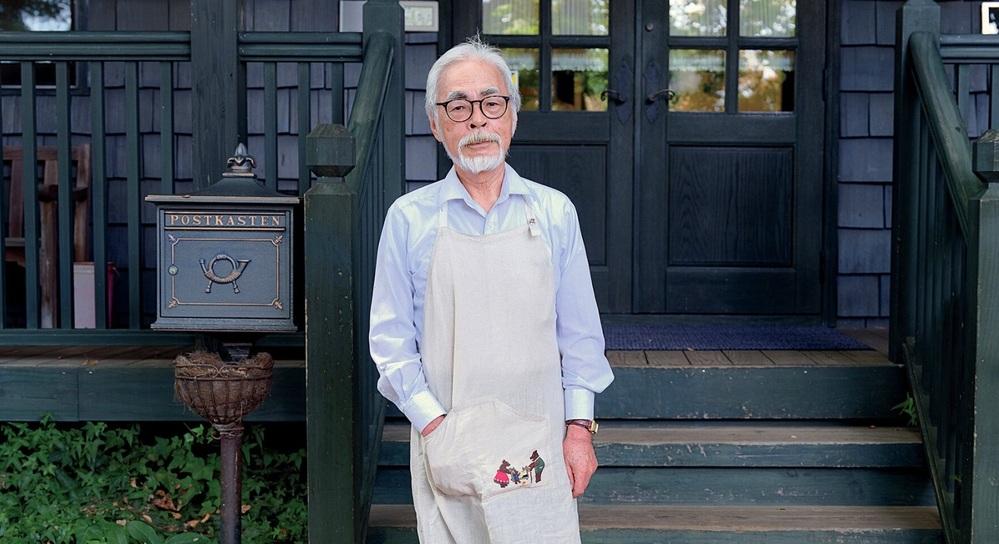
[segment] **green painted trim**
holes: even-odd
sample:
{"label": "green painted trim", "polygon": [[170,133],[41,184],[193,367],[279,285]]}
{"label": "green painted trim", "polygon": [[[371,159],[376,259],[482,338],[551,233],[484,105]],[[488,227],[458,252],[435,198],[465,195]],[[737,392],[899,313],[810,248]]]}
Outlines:
{"label": "green painted trim", "polygon": [[358,87],[347,128],[355,139],[356,158],[355,167],[348,175],[345,180],[354,192],[360,192],[365,176],[368,172],[371,158],[375,144],[375,137],[387,91],[388,82],[393,61],[394,39],[390,34],[382,32],[372,36],[366,47],[366,60],[362,66]]}
{"label": "green painted trim", "polygon": [[141,200],[140,162],[141,158],[139,119],[138,62],[126,63],[124,68],[125,76],[126,156],[126,187],[128,270],[128,323],[130,329],[139,329],[142,325],[142,300],[141,277],[142,271],[141,208],[143,204]]}
{"label": "green painted trim", "polygon": [[[156,331],[147,329],[132,330],[128,329],[76,329],[72,330],[50,329],[8,329],[0,331],[0,347],[29,346],[119,346],[130,345],[143,346],[147,345],[186,346],[194,344],[195,333],[180,333]],[[292,348],[304,346],[304,333],[273,334],[264,336],[258,341],[258,346],[270,348]]]}
{"label": "green painted trim", "polygon": [[245,64],[240,61],[238,49],[238,35],[242,18],[242,2],[238,0],[221,0],[212,2],[192,2],[191,7],[191,71],[196,76],[192,79],[193,103],[193,152],[194,190],[205,189],[219,179],[226,166],[226,161],[236,147],[241,136],[245,134],[245,84]]}
{"label": "green painted trim", "polygon": [[29,189],[38,183],[36,167],[37,151],[35,81],[35,67],[33,62],[21,62],[21,95],[20,100],[22,135],[23,169],[22,183],[23,205],[24,239],[34,241],[25,245],[26,311],[26,328],[35,329],[40,326],[40,316],[39,253],[38,239],[40,234],[39,221],[38,196],[37,191]]}
{"label": "green painted trim", "polygon": [[968,208],[970,199],[981,192],[984,187],[973,172],[971,164],[971,147],[967,136],[967,129],[954,101],[937,45],[936,35],[928,32],[915,32],[910,39],[912,65],[928,124],[944,175],[951,198],[963,236],[968,239],[972,234]]}
{"label": "green painted trim", "polygon": [[355,453],[358,442],[355,407],[358,354],[354,350],[355,327],[353,261],[357,239],[356,194],[345,184],[325,180],[315,183],[304,196],[304,240],[305,270],[323,270],[323,274],[305,274],[306,362],[308,379],[306,385],[307,411],[308,457],[313,460],[308,466],[309,538],[311,542],[356,542],[356,524],[358,520],[356,498],[359,494],[358,464]]}
{"label": "green painted trim", "polygon": [[278,184],[278,155],[277,128],[278,120],[276,62],[266,62],[263,66],[264,88],[264,115],[263,122],[264,126],[265,168],[265,186],[276,191]]}
{"label": "green painted trim", "polygon": [[73,270],[74,254],[73,231],[75,224],[73,217],[75,202],[72,196],[75,183],[71,180],[70,119],[69,75],[67,62],[57,62],[56,67],[56,114],[57,136],[57,209],[58,307],[58,321],[60,328],[72,328],[74,316],[73,305]]}
{"label": "green painted trim", "polygon": [[[106,225],[107,221],[106,206],[107,184],[105,176],[105,115],[104,64],[99,62],[90,63],[91,121],[92,134],[91,143],[91,194],[93,241],[93,256],[95,264],[95,325],[97,329],[106,329],[109,325],[107,315],[107,276],[106,272],[107,254]],[[0,343],[4,342],[2,331],[0,331]]]}
{"label": "green painted trim", "polygon": [[173,63],[169,62],[162,62],[160,66],[160,120],[161,154],[160,191],[164,194],[173,194],[174,190],[174,90]]}
{"label": "green painted trim", "polygon": [[137,60],[147,61],[164,60],[187,61],[191,59],[190,33],[186,32],[0,32],[0,56],[7,60],[83,61],[90,60],[103,62]]}
{"label": "green painted trim", "polygon": [[[200,417],[189,410],[175,399],[173,371],[172,367],[146,368],[103,368],[99,363],[90,367],[0,367],[0,421],[37,421],[47,413],[59,421],[201,421]],[[246,421],[303,421],[305,417],[305,370],[300,367],[275,367],[271,394],[258,409],[251,413]]]}

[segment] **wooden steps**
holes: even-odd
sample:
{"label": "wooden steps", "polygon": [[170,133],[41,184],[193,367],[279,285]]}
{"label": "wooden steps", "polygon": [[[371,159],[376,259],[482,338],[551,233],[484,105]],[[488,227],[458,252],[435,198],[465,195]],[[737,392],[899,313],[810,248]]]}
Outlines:
{"label": "wooden steps", "polygon": [[[744,544],[861,544],[938,544],[939,540],[939,520],[934,507],[899,507],[807,506],[761,507],[757,506],[719,507],[626,505],[580,505],[580,520],[583,542],[617,544],[660,543],[683,544],[733,543]],[[374,505],[371,512],[368,543],[384,544],[416,543],[415,513],[410,505]]]}
{"label": "wooden steps", "polygon": [[[921,471],[863,468],[808,468],[626,467],[602,466],[594,475],[581,502],[607,504],[730,505],[758,506],[762,505],[869,506],[887,505],[898,506],[928,506],[935,503],[932,487]],[[412,501],[409,470],[405,468],[383,467],[376,476],[374,501],[379,504],[406,504]]]}
{"label": "wooden steps", "polygon": [[[596,400],[596,416],[600,419],[862,419],[877,420],[894,416],[891,408],[905,399],[906,387],[903,367],[893,364],[877,351],[827,352],[807,351],[637,352],[607,352],[615,373],[615,383]],[[392,405],[386,411],[389,417],[402,418],[401,413]]]}
{"label": "wooden steps", "polygon": [[[596,411],[602,427],[595,441],[600,466],[580,504],[583,541],[588,543],[753,544],[936,544],[943,542],[932,488],[925,471],[921,437],[916,429],[897,426],[901,418],[892,408],[906,397],[904,370],[877,351],[745,351],[608,351],[616,382],[597,399]],[[390,408],[381,448],[368,543],[416,543],[408,466],[410,429],[398,411]]]}
{"label": "wooden steps", "polygon": [[[840,424],[812,424],[769,422],[738,424],[730,422],[646,422],[604,421],[595,440],[597,456],[602,466],[654,467],[919,467],[923,463],[922,442],[917,430],[910,428]],[[380,464],[387,467],[408,465],[409,455],[410,427],[408,423],[392,423],[385,426],[380,454]]]}

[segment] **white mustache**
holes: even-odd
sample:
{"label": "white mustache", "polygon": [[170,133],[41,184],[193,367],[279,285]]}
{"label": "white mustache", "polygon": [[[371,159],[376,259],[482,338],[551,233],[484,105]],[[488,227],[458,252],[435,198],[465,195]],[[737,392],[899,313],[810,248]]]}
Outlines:
{"label": "white mustache", "polygon": [[498,134],[490,131],[477,131],[469,134],[462,138],[459,142],[459,148],[460,148],[473,144],[486,142],[490,142],[498,144],[500,143],[500,138]]}

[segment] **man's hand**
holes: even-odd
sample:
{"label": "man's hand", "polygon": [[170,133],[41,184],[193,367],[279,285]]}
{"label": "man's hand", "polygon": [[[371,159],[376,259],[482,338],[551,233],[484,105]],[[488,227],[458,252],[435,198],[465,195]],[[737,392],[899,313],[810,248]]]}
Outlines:
{"label": "man's hand", "polygon": [[437,428],[443,420],[446,414],[444,415],[440,415],[425,426],[421,433],[422,437],[427,437],[431,433]]}
{"label": "man's hand", "polygon": [[593,474],[596,470],[598,465],[593,446],[591,433],[585,429],[571,424],[567,429],[566,436],[563,443],[563,451],[573,497],[578,498],[583,494],[588,485]]}

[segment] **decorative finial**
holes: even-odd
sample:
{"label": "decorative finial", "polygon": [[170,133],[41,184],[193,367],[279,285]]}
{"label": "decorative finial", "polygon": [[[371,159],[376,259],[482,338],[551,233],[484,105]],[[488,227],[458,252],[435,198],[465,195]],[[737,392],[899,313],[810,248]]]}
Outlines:
{"label": "decorative finial", "polygon": [[227,171],[222,175],[237,175],[241,176],[252,175],[252,171],[255,166],[255,161],[248,153],[246,146],[240,142],[237,146],[232,157],[227,160]]}

